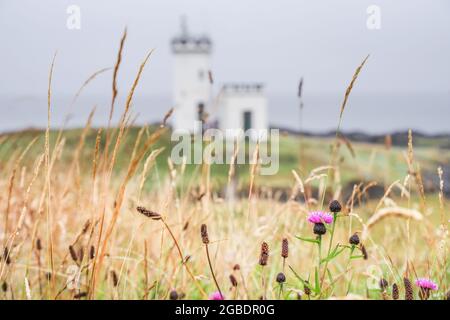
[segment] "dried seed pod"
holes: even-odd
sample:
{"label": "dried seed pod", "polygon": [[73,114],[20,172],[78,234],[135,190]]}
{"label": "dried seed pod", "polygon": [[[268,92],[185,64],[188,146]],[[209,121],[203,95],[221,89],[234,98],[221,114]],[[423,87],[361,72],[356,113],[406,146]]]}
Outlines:
{"label": "dried seed pod", "polygon": [[87,292],[81,292],[79,293],[74,295],[74,299],[79,299],[87,296]]}
{"label": "dried seed pod", "polygon": [[362,253],[364,260],[367,260],[368,258],[368,253],[364,245],[362,244],[360,244],[360,249]]}
{"label": "dried seed pod", "polygon": [[234,271],[236,271],[240,270],[240,265],[239,264],[235,264],[233,268]]}
{"label": "dried seed pod", "polygon": [[387,290],[386,289],[389,285],[387,280],[383,278],[382,277],[379,281],[379,285],[381,290],[383,291]]}
{"label": "dried seed pod", "polygon": [[95,257],[95,247],[92,245],[91,244],[89,253],[89,257],[92,261]]}
{"label": "dried seed pod", "polygon": [[414,300],[413,288],[412,285],[411,281],[407,278],[406,277],[403,279],[405,291],[405,300]]}
{"label": "dried seed pod", "polygon": [[287,238],[284,238],[282,241],[282,246],[281,255],[283,258],[287,258],[289,254],[289,246]]}
{"label": "dried seed pod", "polygon": [[74,262],[77,262],[78,258],[77,252],[76,251],[74,247],[75,246],[69,245],[69,252],[71,257]]}
{"label": "dried seed pod", "polygon": [[3,254],[3,258],[5,261],[8,266],[11,262],[10,256],[10,252],[7,246],[6,248],[5,246]]}
{"label": "dried seed pod", "polygon": [[80,261],[83,261],[84,255],[84,251],[83,247],[80,247],[79,249],[78,256]]}
{"label": "dried seed pod", "polygon": [[263,242],[261,246],[261,249],[259,263],[262,267],[263,266],[267,265],[269,254],[269,247],[267,243],[265,242]]}
{"label": "dried seed pod", "polygon": [[37,238],[36,243],[36,249],[39,251],[43,250],[42,249],[42,243],[40,238]]}
{"label": "dried seed pod", "polygon": [[113,270],[112,269],[110,273],[111,275],[111,279],[114,287],[117,287],[118,283],[118,278],[117,273]]}
{"label": "dried seed pod", "polygon": [[169,294],[169,299],[172,300],[178,300],[179,298],[179,296],[176,290],[171,290]]}
{"label": "dried seed pod", "polygon": [[5,280],[2,284],[2,291],[5,292],[8,290],[8,285],[6,281]]}
{"label": "dried seed pod", "polygon": [[84,234],[88,231],[91,224],[91,221],[88,219],[85,223],[84,225],[81,233]]}
{"label": "dried seed pod", "polygon": [[309,281],[306,280],[304,283],[304,293],[309,296],[311,294],[311,290],[309,286]]}
{"label": "dried seed pod", "polygon": [[396,283],[395,282],[392,286],[392,297],[394,300],[398,300],[399,298],[399,289]]}
{"label": "dried seed pod", "polygon": [[232,273],[229,277],[231,283],[233,287],[237,287],[238,283],[236,278]]}
{"label": "dried seed pod", "polygon": [[161,219],[161,215],[153,211],[147,209],[143,207],[138,206],[136,209],[138,212],[145,216],[150,218],[154,220],[159,220]]}
{"label": "dried seed pod", "polygon": [[208,232],[206,224],[202,224],[201,227],[201,237],[203,244],[209,244],[209,239]]}

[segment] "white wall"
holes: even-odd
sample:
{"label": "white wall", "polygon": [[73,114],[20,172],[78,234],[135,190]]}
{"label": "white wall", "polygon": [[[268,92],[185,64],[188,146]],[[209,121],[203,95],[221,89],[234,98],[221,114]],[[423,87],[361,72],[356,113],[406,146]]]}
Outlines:
{"label": "white wall", "polygon": [[[174,54],[174,104],[173,125],[174,129],[179,129],[188,130],[195,133],[194,123],[198,118],[198,105],[201,101],[205,107],[205,112],[210,99],[210,84],[208,76],[208,72],[210,69],[210,54],[203,52],[179,52]],[[202,71],[202,76],[199,75]]]}
{"label": "white wall", "polygon": [[[267,97],[261,92],[252,91],[248,92],[233,91],[231,92],[223,92],[220,98],[219,108],[218,112],[219,116],[219,128],[223,130],[230,129],[244,129],[244,112],[249,111],[252,113],[252,129],[261,130],[268,130],[267,107]],[[254,136],[253,138],[258,138]]]}

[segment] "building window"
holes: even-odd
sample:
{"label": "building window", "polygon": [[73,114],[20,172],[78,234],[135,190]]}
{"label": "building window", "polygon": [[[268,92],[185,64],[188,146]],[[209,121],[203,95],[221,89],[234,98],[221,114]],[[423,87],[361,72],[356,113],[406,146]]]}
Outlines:
{"label": "building window", "polygon": [[245,111],[243,114],[244,131],[245,131],[252,128],[252,113],[249,111]]}

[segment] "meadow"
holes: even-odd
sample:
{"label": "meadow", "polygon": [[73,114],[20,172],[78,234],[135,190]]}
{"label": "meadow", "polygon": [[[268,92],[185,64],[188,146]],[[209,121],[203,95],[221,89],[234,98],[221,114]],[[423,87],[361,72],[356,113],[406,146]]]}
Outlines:
{"label": "meadow", "polygon": [[[124,106],[114,106],[118,91],[116,76],[120,66],[124,37],[121,44],[113,75],[112,109],[122,114],[120,122],[103,128],[91,128],[92,113],[83,129],[51,130],[51,113],[52,65],[49,78],[48,129],[4,134],[0,137],[0,185],[2,257],[0,267],[1,299],[341,299],[448,299],[448,203],[441,164],[449,164],[450,151],[430,145],[414,147],[414,133],[410,132],[406,146],[393,146],[388,135],[384,144],[352,143],[339,132],[344,112],[352,112],[346,103],[362,65],[357,69],[344,97],[336,137],[322,138],[282,135],[280,142],[280,170],[276,176],[260,176],[257,165],[174,165],[170,159],[170,128],[166,125],[170,111],[159,125],[134,127],[131,113],[133,95],[149,55],[138,70]],[[226,197],[226,190],[232,183],[235,197]],[[422,178],[425,171],[436,179],[427,182]]]}

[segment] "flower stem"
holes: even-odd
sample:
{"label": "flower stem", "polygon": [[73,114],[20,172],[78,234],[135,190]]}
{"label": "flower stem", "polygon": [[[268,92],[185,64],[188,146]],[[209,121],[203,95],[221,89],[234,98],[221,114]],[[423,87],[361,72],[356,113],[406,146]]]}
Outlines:
{"label": "flower stem", "polygon": [[[329,255],[332,247],[333,237],[334,237],[336,221],[337,217],[337,213],[334,213],[333,221],[331,231],[330,239],[327,254],[327,258]],[[322,285],[325,275],[327,271],[328,262],[329,260],[327,259],[325,263],[324,269],[320,282],[321,286]]]}
{"label": "flower stem", "polygon": [[210,258],[209,250],[208,248],[208,244],[205,244],[206,251],[208,263],[216,286],[221,296],[222,299],[223,297],[222,292],[219,286],[216,278],[215,275]]}
{"label": "flower stem", "polygon": [[[320,235],[317,236],[318,244],[318,269],[317,273],[318,277],[320,274],[321,258],[321,254],[322,236]],[[321,284],[319,280],[318,284],[319,284],[318,290],[320,293],[320,290]]]}

